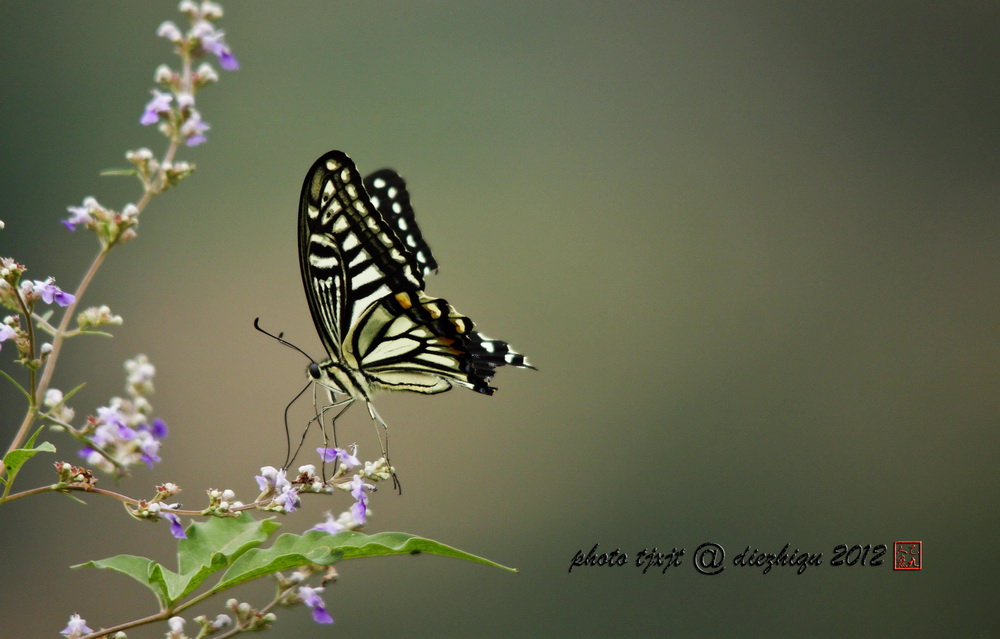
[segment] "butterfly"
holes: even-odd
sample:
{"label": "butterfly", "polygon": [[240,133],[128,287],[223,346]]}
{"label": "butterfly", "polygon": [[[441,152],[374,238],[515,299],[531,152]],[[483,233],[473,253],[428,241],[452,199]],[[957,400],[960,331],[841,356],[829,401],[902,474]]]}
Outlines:
{"label": "butterfly", "polygon": [[525,356],[512,349],[505,341],[492,339],[474,330],[474,323],[441,298],[429,297],[424,291],[424,278],[437,271],[437,264],[416,223],[405,180],[392,169],[382,169],[362,179],[355,164],[344,152],[333,150],[317,159],[305,177],[300,200],[298,229],[300,268],[309,308],[328,357],[307,367],[310,378],[330,393],[331,406],[342,406],[341,412],[357,401],[365,402],[372,420],[385,427],[370,399],[377,393],[397,391],[431,394],[446,392],[457,385],[490,396],[497,388],[489,384],[499,366],[532,368]]}

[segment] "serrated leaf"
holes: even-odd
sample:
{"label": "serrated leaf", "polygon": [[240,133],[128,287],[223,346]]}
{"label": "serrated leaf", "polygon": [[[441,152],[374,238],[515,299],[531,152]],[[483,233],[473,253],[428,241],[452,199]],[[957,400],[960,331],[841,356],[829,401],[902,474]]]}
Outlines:
{"label": "serrated leaf", "polygon": [[281,525],[270,519],[256,521],[244,512],[239,518],[212,518],[204,522],[193,523],[186,530],[187,538],[179,541],[178,550],[179,579],[168,583],[168,594],[171,601],[176,601],[193,591],[210,575],[229,566],[243,554],[264,542]]}
{"label": "serrated leaf", "polygon": [[156,562],[148,558],[124,554],[101,560],[91,561],[73,566],[72,568],[90,567],[115,571],[130,577],[151,590],[163,608],[169,604],[169,599],[167,595],[167,583],[164,573],[169,572]]}
{"label": "serrated leaf", "polygon": [[301,535],[289,534],[281,535],[269,549],[252,549],[234,563],[213,590],[218,591],[261,576],[311,563],[326,566],[343,559],[401,554],[419,554],[424,553],[448,556],[484,564],[515,572],[515,570],[435,541],[404,533],[388,532],[371,535],[348,531],[332,535],[322,531],[313,530]]}
{"label": "serrated leaf", "polygon": [[271,520],[255,521],[245,513],[237,518],[213,518],[206,521],[193,523],[186,530],[187,538],[178,542],[178,560],[179,572],[172,571],[150,559],[131,555],[121,555],[107,559],[88,562],[75,567],[92,567],[117,571],[139,581],[155,594],[162,607],[171,607],[198,587],[212,574],[224,569],[249,550],[266,540],[280,525]]}

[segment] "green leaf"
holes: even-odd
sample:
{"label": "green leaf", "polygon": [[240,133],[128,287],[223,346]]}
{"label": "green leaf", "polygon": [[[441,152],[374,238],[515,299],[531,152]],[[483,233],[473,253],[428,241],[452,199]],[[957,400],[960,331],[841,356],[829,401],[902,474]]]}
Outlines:
{"label": "green leaf", "polygon": [[73,566],[73,568],[88,567],[111,570],[129,576],[151,590],[157,598],[163,608],[169,604],[167,594],[167,585],[164,575],[164,569],[159,564],[148,558],[131,555],[119,555],[107,559],[92,561]]}
{"label": "green leaf", "polygon": [[344,532],[333,535],[313,529],[302,535],[286,534],[279,536],[268,549],[256,548],[278,528],[279,524],[270,519],[255,521],[246,512],[237,518],[214,518],[190,525],[186,530],[187,538],[179,542],[178,557],[179,572],[174,572],[147,558],[125,555],[85,563],[75,567],[91,567],[112,570],[131,577],[151,590],[157,598],[162,608],[172,608],[205,581],[210,575],[228,567],[218,583],[207,592],[214,593],[263,576],[309,564],[330,565],[342,559],[390,555],[427,553],[458,558],[504,569],[512,572],[516,570],[431,540],[404,533],[391,532],[368,535],[356,532]]}
{"label": "green leaf", "polygon": [[25,396],[25,398],[31,401],[31,396],[28,391],[11,376],[0,368],[0,374],[5,378],[16,388]]}
{"label": "green leaf", "polygon": [[516,570],[437,542],[405,533],[387,532],[370,535],[348,531],[332,535],[323,531],[313,530],[302,535],[286,534],[280,536],[270,548],[251,550],[235,562],[223,576],[220,582],[213,590],[218,591],[261,576],[307,564],[329,565],[343,559],[403,554],[418,554],[425,553],[453,557],[492,566],[513,572]]}
{"label": "green leaf", "polygon": [[[56,453],[56,449],[50,442],[43,442],[34,448],[29,447],[12,450],[4,456],[3,462],[7,470],[7,477],[0,477],[0,481],[8,485],[12,483],[20,468],[35,455],[40,452]],[[30,438],[27,445],[31,446],[41,429],[39,429]]]}
{"label": "green leaf", "polygon": [[237,518],[212,518],[204,522],[193,523],[186,530],[187,538],[180,540],[178,547],[178,564],[181,580],[171,584],[168,593],[171,601],[176,601],[193,591],[210,575],[229,566],[243,554],[264,542],[281,525],[271,519],[257,521],[244,512]]}
{"label": "green leaf", "polygon": [[178,572],[171,571],[150,559],[128,555],[121,555],[107,559],[88,562],[75,567],[90,567],[113,570],[131,577],[150,589],[164,608],[172,607],[184,597],[191,593],[212,574],[224,569],[249,550],[266,540],[280,525],[269,519],[255,522],[247,513],[237,518],[212,518],[204,522],[193,523],[186,529],[187,539],[180,540],[178,547]]}

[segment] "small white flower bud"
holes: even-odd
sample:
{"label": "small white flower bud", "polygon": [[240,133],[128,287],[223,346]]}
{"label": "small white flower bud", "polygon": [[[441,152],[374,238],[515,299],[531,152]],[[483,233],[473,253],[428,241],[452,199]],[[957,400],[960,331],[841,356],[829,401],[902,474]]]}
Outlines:
{"label": "small white flower bud", "polygon": [[171,21],[164,21],[158,28],[156,32],[157,36],[165,38],[172,42],[177,43],[181,41],[182,35],[177,26]]}
{"label": "small white flower bud", "polygon": [[217,82],[219,78],[217,73],[211,64],[206,63],[202,63],[196,70],[195,72],[202,83],[207,84]]}
{"label": "small white flower bud", "polygon": [[167,64],[161,64],[156,69],[154,73],[154,81],[157,83],[166,85],[171,83],[174,77],[174,73]]}
{"label": "small white flower bud", "polygon": [[202,2],[200,9],[201,16],[206,19],[211,20],[218,19],[223,16],[223,9],[219,4],[207,0]]}

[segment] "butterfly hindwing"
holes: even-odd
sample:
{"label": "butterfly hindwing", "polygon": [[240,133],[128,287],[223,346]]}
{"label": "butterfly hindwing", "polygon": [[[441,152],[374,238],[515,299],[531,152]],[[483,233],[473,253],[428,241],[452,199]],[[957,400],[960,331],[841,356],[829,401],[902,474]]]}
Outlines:
{"label": "butterfly hindwing", "polygon": [[438,265],[421,233],[417,224],[404,179],[393,169],[381,169],[364,178],[364,186],[373,203],[389,227],[393,229],[401,243],[408,248],[407,255],[412,257],[411,266],[419,270],[424,278],[438,269]]}

